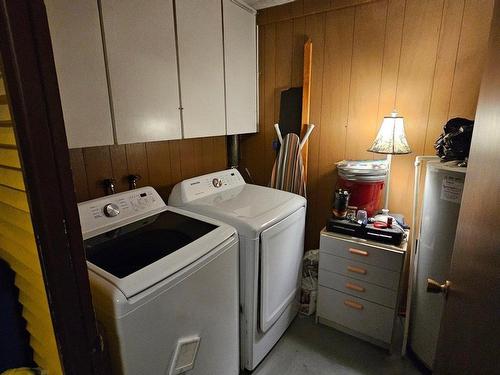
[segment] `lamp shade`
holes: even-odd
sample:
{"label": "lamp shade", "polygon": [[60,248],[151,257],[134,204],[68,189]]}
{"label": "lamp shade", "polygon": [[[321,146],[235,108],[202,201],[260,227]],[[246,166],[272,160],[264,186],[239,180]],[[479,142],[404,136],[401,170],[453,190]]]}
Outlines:
{"label": "lamp shade", "polygon": [[398,154],[407,154],[412,152],[407,141],[404,129],[404,124],[403,117],[399,116],[394,112],[389,116],[384,117],[382,124],[376,137],[372,145],[368,151],[376,153],[393,155]]}

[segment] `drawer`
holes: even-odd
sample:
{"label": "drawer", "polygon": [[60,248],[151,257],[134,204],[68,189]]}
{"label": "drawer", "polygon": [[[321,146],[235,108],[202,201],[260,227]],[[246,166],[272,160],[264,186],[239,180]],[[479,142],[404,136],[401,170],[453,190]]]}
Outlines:
{"label": "drawer", "polygon": [[321,269],[319,271],[319,285],[334,289],[338,291],[358,297],[368,301],[374,302],[391,308],[395,308],[397,299],[397,292],[393,290],[385,288],[369,283]]}
{"label": "drawer", "polygon": [[371,283],[394,290],[398,289],[400,274],[401,273],[380,268],[370,265],[353,261],[321,251],[320,252],[319,268],[355,279]]}
{"label": "drawer", "polygon": [[374,246],[360,244],[356,242],[343,239],[339,239],[325,235],[321,235],[320,242],[320,247],[321,251],[345,258],[387,269],[400,272],[405,254],[395,251],[381,249]]}
{"label": "drawer", "polygon": [[387,343],[391,343],[394,319],[394,310],[380,305],[357,298],[325,287],[320,286],[318,300],[318,316],[322,317],[355,331]]}

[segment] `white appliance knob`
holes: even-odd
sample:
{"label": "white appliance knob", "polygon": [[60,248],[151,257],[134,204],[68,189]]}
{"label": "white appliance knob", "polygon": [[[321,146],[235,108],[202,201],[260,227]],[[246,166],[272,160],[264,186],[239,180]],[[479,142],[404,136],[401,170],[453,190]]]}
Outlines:
{"label": "white appliance knob", "polygon": [[111,203],[104,205],[103,211],[106,217],[113,217],[117,216],[120,212],[119,208],[116,204],[112,203]]}
{"label": "white appliance knob", "polygon": [[217,188],[221,187],[222,185],[222,180],[219,178],[214,178],[212,181],[213,186]]}

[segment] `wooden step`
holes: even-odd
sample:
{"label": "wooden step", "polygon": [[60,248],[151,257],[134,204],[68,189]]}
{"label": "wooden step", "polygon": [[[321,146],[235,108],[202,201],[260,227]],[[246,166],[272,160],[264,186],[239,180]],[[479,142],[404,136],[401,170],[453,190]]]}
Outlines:
{"label": "wooden step", "polygon": [[13,127],[13,125],[12,120],[0,120],[0,127]]}
{"label": "wooden step", "polygon": [[0,95],[0,105],[4,104],[2,105],[4,105],[8,104],[8,100],[6,95]]}

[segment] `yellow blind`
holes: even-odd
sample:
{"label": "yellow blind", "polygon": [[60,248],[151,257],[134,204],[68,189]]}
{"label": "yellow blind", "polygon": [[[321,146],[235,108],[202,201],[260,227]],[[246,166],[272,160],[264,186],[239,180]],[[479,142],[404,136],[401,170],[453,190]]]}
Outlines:
{"label": "yellow blind", "polygon": [[0,78],[0,257],[7,261],[16,274],[15,283],[19,290],[19,300],[23,307],[23,315],[27,323],[27,329],[30,335],[30,344],[33,349],[34,359],[38,366],[46,370],[51,374],[62,374],[61,366],[57,348],[40,264],[35,240],[21,166],[5,92],[4,82]]}

